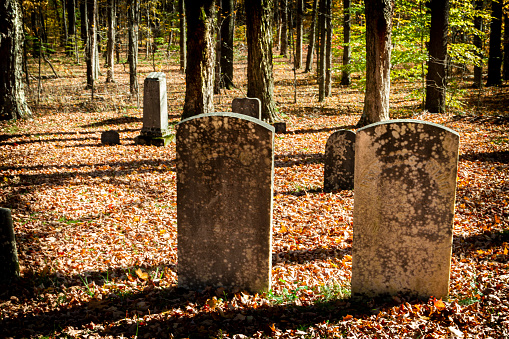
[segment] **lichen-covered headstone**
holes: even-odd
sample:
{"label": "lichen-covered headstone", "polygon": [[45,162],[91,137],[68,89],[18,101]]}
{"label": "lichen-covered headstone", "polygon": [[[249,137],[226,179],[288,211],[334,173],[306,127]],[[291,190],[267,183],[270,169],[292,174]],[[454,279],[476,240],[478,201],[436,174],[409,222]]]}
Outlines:
{"label": "lichen-covered headstone", "polygon": [[347,130],[340,130],[333,133],[327,140],[325,148],[324,171],[324,191],[329,192],[336,190],[349,190],[354,188],[354,177],[355,151],[354,147],[355,143],[355,132]]}
{"label": "lichen-covered headstone", "polygon": [[417,296],[442,298],[448,295],[458,155],[459,135],[448,128],[435,124],[413,120],[392,120],[367,126],[357,131],[355,144],[354,215],[353,223],[352,295],[374,296],[379,295],[409,294]]}
{"label": "lichen-covered headstone", "polygon": [[166,77],[164,73],[160,72],[152,72],[147,77],[144,82],[143,115],[143,126],[140,135],[135,138],[135,143],[143,145],[148,145],[165,146],[172,141],[174,136],[170,132],[168,125],[167,100],[166,81]]}
{"label": "lichen-covered headstone", "polygon": [[18,257],[11,213],[10,209],[4,208],[0,208],[0,284],[9,284],[16,281],[19,277],[20,273]]}
{"label": "lichen-covered headstone", "polygon": [[270,289],[271,265],[271,242],[273,175],[273,150],[274,128],[258,119],[235,113],[213,113],[195,116],[184,120],[177,125],[176,141],[177,165],[178,286],[190,289],[202,289],[208,286],[223,286],[229,288],[237,287],[252,292],[258,292]]}
{"label": "lichen-covered headstone", "polygon": [[232,102],[232,112],[242,114],[256,118],[261,120],[261,101],[257,98],[249,98],[235,98]]}

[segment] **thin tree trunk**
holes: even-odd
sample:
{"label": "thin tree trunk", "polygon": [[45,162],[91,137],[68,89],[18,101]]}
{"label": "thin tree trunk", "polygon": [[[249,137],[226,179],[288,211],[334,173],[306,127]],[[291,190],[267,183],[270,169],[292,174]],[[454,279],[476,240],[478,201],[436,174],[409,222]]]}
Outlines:
{"label": "thin tree trunk", "polygon": [[490,26],[489,58],[488,59],[488,77],[486,86],[497,86],[502,83],[501,76],[502,57],[501,42],[502,4],[502,0],[491,0],[492,10],[492,20]]}
{"label": "thin tree trunk", "polygon": [[222,18],[220,34],[221,40],[220,64],[221,74],[221,88],[231,89],[236,88],[233,81],[234,71],[234,29],[235,27],[234,0],[222,0],[221,13],[221,18]]}
{"label": "thin tree trunk", "polygon": [[503,80],[509,80],[509,14],[505,12],[504,17],[504,39],[503,43],[504,47],[503,71]]}
{"label": "thin tree trunk", "polygon": [[320,0],[319,3],[318,31],[318,39],[319,43],[317,45],[318,49],[317,68],[317,78],[319,91],[318,100],[320,102],[324,101],[325,95],[325,66],[326,44],[326,22],[325,18],[326,8],[326,4],[327,0]]}
{"label": "thin tree trunk", "polygon": [[186,31],[186,19],[185,0],[179,0],[179,18],[180,30],[179,34],[180,38],[180,73],[186,73],[187,57],[187,44],[186,40],[187,36]]}
{"label": "thin tree trunk", "polygon": [[273,0],[261,0],[259,1],[249,1],[245,2],[246,19],[246,24],[248,51],[248,67],[247,71],[248,85],[247,96],[260,99],[261,103],[261,107],[262,119],[269,122],[274,122],[278,120],[275,102],[273,97],[274,87],[272,56],[272,16]]}
{"label": "thin tree trunk", "polygon": [[13,0],[0,5],[0,18],[4,18],[3,23],[0,27],[0,55],[5,56],[0,59],[0,120],[8,120],[15,119],[30,118],[32,114],[27,104],[25,96],[23,81],[23,49],[24,35],[22,21],[22,16],[20,0]]}
{"label": "thin tree trunk", "polygon": [[116,23],[115,25],[116,13],[116,0],[109,0],[108,13],[108,27],[107,56],[106,54],[107,73],[106,82],[108,83],[115,82],[114,71],[114,66],[115,60],[114,61],[115,38],[115,29]]}
{"label": "thin tree trunk", "polygon": [[94,84],[96,72],[96,50],[97,52],[96,43],[97,36],[96,33],[96,12],[97,0],[88,0],[86,5],[87,9],[86,9],[88,16],[88,29],[86,55],[87,53],[87,89],[92,89],[92,98],[94,91]]}
{"label": "thin tree trunk", "polygon": [[63,33],[64,37],[63,46],[65,46],[66,50],[69,43],[68,24],[66,18],[67,20],[66,9],[66,1],[69,2],[73,0],[62,0],[62,17],[63,29]]}
{"label": "thin tree trunk", "polygon": [[287,55],[288,45],[288,0],[281,0],[281,5],[280,12],[282,24],[281,29],[281,44],[280,55],[285,56]]}
{"label": "thin tree trunk", "polygon": [[215,18],[215,0],[186,0],[185,6],[187,23],[187,56],[186,79],[186,91],[184,107],[182,117],[184,119],[195,115],[209,113],[213,112],[213,102],[215,54],[214,26]]}
{"label": "thin tree trunk", "polygon": [[[483,72],[482,63],[482,47],[483,43],[480,35],[474,35],[473,41],[474,45],[479,51],[479,58],[481,59],[479,65],[474,65],[474,77],[473,88],[481,88],[482,84],[482,70]],[[476,15],[474,19],[474,28],[480,32],[483,30],[483,20],[481,15]],[[475,0],[475,8],[477,12],[483,11],[484,6],[484,0]]]}
{"label": "thin tree trunk", "polygon": [[309,72],[312,70],[313,60],[313,56],[316,43],[315,39],[316,29],[317,8],[318,0],[314,0],[313,3],[312,17],[310,30],[309,37],[308,48],[306,62],[305,73]]}
{"label": "thin tree trunk", "polygon": [[222,73],[221,66],[221,38],[222,40],[221,33],[221,17],[222,11],[221,13],[222,1],[220,0],[216,0],[216,9],[218,9],[216,12],[216,19],[217,25],[215,25],[216,46],[215,50],[216,54],[215,59],[215,65],[214,88],[214,94],[219,94],[222,86],[221,81],[222,83],[221,74]]}
{"label": "thin tree trunk", "polygon": [[433,113],[444,113],[446,109],[446,94],[447,80],[446,76],[447,58],[447,42],[450,0],[432,0],[430,4],[431,12],[430,40],[428,50],[429,57],[428,66],[428,71],[426,79],[426,98],[425,109]]}
{"label": "thin tree trunk", "polygon": [[326,25],[326,30],[325,63],[325,88],[324,86],[325,92],[325,97],[331,97],[332,73],[332,48],[331,50],[332,42],[332,0],[326,0],[326,19],[325,17]]}
{"label": "thin tree trunk", "polygon": [[366,89],[365,93],[363,113],[357,125],[359,127],[369,124],[389,119],[390,68],[391,47],[391,39],[393,8],[391,0],[365,0],[366,26]]}
{"label": "thin tree trunk", "polygon": [[302,66],[302,61],[303,27],[303,0],[297,0],[296,26],[297,34],[296,38],[295,51],[296,49],[295,56],[295,61],[294,65],[295,69],[300,69]]}
{"label": "thin tree trunk", "polygon": [[76,35],[76,28],[75,5],[75,0],[67,0],[67,7],[68,35],[68,41],[66,45],[66,52],[69,56],[75,53]]}
{"label": "thin tree trunk", "polygon": [[343,0],[344,15],[343,18],[343,44],[344,42],[343,51],[343,55],[342,57],[343,65],[341,81],[341,85],[349,86],[351,83],[351,74],[349,69],[351,61],[351,50],[350,46],[351,30],[350,0]]}
{"label": "thin tree trunk", "polygon": [[139,87],[137,74],[138,52],[138,34],[139,26],[138,28],[139,20],[139,0],[130,0],[129,4],[128,13],[128,23],[129,21],[128,36],[129,43],[128,52],[129,75],[130,83],[130,92],[131,96],[136,97],[137,103],[138,108],[139,106]]}

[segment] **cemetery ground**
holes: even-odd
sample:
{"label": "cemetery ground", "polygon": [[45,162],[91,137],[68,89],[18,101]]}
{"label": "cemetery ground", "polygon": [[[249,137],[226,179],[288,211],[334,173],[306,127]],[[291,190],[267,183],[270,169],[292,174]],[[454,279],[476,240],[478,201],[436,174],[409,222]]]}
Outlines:
{"label": "cemetery ground", "polygon": [[[75,337],[99,338],[266,337],[293,338],[332,337],[365,338],[505,338],[509,336],[509,112],[509,91],[507,85],[479,90],[470,89],[468,80],[458,82],[451,92],[454,105],[446,115],[427,114],[420,109],[419,81],[392,81],[391,118],[413,118],[441,124],[460,133],[460,147],[449,298],[420,300],[403,295],[359,300],[350,298],[353,190],[323,192],[323,153],[327,137],[338,129],[353,129],[362,112],[363,92],[358,88],[333,85],[332,96],[320,104],[314,75],[297,72],[297,101],[294,105],[293,71],[285,58],[275,58],[275,99],[287,126],[287,133],[275,135],[272,290],[258,294],[212,288],[202,291],[189,291],[176,288],[177,251],[175,142],[166,147],[135,145],[133,141],[142,128],[142,110],[128,92],[127,65],[116,65],[116,84],[104,84],[104,74],[98,78],[94,101],[85,87],[85,66],[72,64],[57,56],[52,62],[60,78],[45,77],[41,83],[40,102],[36,104],[37,81],[32,78],[29,93],[35,119],[27,121],[0,122],[0,206],[12,209],[22,276],[19,283],[0,289],[0,337],[30,338]],[[185,79],[174,62],[158,64],[155,70],[147,60],[139,68],[140,85],[151,70],[167,73],[169,122],[176,125],[184,103]],[[215,96],[215,111],[229,111],[233,98],[246,96],[246,58],[238,55],[235,82],[239,88]],[[120,133],[121,145],[101,146],[101,132],[114,129]]]}

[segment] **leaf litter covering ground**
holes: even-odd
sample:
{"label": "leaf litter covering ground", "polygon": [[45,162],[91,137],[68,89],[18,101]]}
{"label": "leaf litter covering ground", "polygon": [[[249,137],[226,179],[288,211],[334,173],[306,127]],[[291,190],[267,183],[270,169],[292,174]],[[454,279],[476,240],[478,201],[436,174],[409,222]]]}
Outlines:
{"label": "leaf litter covering ground", "polygon": [[[134,145],[132,138],[138,135],[142,125],[142,112],[128,95],[126,73],[118,72],[116,84],[106,86],[100,78],[97,90],[98,98],[92,103],[83,88],[83,70],[56,60],[56,68],[66,77],[45,81],[40,105],[34,121],[1,122],[0,149],[0,205],[12,209],[16,232],[22,279],[16,286],[4,287],[0,293],[0,337],[233,337],[270,337],[293,338],[315,337],[382,338],[406,337],[425,338],[501,338],[509,336],[508,204],[509,200],[507,112],[508,93],[505,87],[487,90],[484,94],[484,115],[473,115],[474,107],[464,110],[467,114],[442,116],[419,113],[418,102],[408,99],[414,84],[394,83],[392,97],[393,117],[410,117],[442,124],[459,132],[461,139],[450,290],[449,300],[417,300],[403,296],[353,301],[350,296],[353,191],[323,192],[323,153],[326,140],[334,130],[353,127],[361,114],[363,94],[355,89],[334,87],[333,96],[320,105],[316,103],[316,84],[311,75],[298,73],[298,104],[293,103],[292,71],[285,62],[276,63],[276,98],[281,111],[286,113],[289,133],[275,135],[275,152],[272,291],[254,295],[238,290],[210,289],[200,292],[177,289],[176,197],[175,144],[163,148]],[[175,66],[169,65],[157,70],[167,72],[170,122],[177,123],[184,96],[184,79]],[[232,98],[245,95],[245,63],[240,62],[236,72],[239,89],[216,96],[216,111],[228,111]],[[118,146],[100,146],[100,132],[111,129],[119,131],[123,144]],[[141,80],[152,70],[146,65],[139,76]]]}

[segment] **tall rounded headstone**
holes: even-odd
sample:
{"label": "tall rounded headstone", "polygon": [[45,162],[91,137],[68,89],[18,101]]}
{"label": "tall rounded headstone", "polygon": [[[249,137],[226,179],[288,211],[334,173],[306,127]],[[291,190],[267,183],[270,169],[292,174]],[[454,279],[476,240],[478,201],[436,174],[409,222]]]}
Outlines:
{"label": "tall rounded headstone", "polygon": [[273,176],[273,150],[274,128],[258,119],[235,113],[213,113],[195,116],[184,120],[177,125],[176,143],[177,197],[178,286],[190,289],[202,289],[208,286],[224,286],[228,288],[236,287],[253,292],[258,292],[270,289],[271,271],[271,243]]}
{"label": "tall rounded headstone", "polygon": [[18,280],[20,273],[15,238],[11,213],[10,209],[0,208],[0,284],[8,284]]}
{"label": "tall rounded headstone", "polygon": [[327,140],[325,148],[324,173],[324,191],[329,192],[336,190],[348,190],[353,189],[354,185],[355,151],[354,147],[355,143],[355,132],[347,130],[340,130],[333,133]]}
{"label": "tall rounded headstone", "polygon": [[458,158],[459,134],[440,125],[414,120],[392,120],[367,126],[357,131],[355,149],[356,156],[355,161],[352,278],[352,295],[374,296],[387,294],[392,295],[401,293],[425,297],[433,296],[437,298],[446,297],[448,293],[452,244],[452,237]]}

